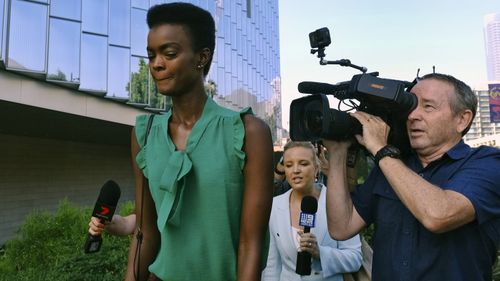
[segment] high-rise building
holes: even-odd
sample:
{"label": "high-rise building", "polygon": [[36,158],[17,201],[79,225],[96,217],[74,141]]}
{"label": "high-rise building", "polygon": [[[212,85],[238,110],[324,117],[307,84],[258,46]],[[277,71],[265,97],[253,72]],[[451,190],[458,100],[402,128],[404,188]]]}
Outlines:
{"label": "high-rise building", "polygon": [[484,137],[493,135],[500,134],[500,123],[495,123],[491,122],[490,117],[489,92],[488,90],[474,90],[478,100],[478,105],[476,115],[469,131],[464,137],[464,139],[466,142]]}
{"label": "high-rise building", "polygon": [[[149,73],[147,62],[146,41],[148,31],[146,16],[148,8],[156,4],[175,1],[147,0],[0,0],[0,145],[2,150],[0,166],[0,245],[13,234],[16,228],[32,208],[54,210],[60,200],[66,197],[79,204],[93,205],[99,189],[106,180],[112,178],[121,185],[122,200],[132,200],[134,183],[130,162],[130,132],[137,115],[153,111],[162,111],[168,107],[169,100],[157,93]],[[217,33],[215,54],[206,82],[207,93],[218,103],[237,110],[250,106],[256,115],[272,124],[281,124],[280,61],[278,17],[278,0],[194,0],[188,1],[207,10],[214,16]],[[272,126],[273,134],[276,138],[276,126]]]}
{"label": "high-rise building", "polygon": [[487,73],[487,77],[489,81],[500,81],[500,13],[494,13],[484,16],[484,26],[485,48],[486,55]]}

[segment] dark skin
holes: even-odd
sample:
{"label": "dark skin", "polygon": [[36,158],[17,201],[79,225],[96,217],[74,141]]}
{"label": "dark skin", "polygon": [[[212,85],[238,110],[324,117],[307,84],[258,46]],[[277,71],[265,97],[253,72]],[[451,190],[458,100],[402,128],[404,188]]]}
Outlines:
{"label": "dark skin", "polygon": [[[193,50],[188,28],[181,25],[164,24],[153,27],[150,31],[148,37],[148,53],[150,70],[160,93],[172,97],[173,106],[172,113],[168,126],[170,137],[178,150],[185,150],[188,139],[194,125],[201,116],[207,97],[204,90],[204,82],[203,67],[209,62],[212,54],[208,47],[198,51]],[[272,157],[272,140],[269,128],[263,121],[251,115],[244,115],[245,137],[243,149],[246,154],[246,161],[244,169],[244,194],[241,217],[239,248],[238,246],[237,280],[260,280],[261,270],[261,250],[267,229],[272,201],[273,178]],[[141,197],[142,185],[142,174],[134,160],[139,150],[134,130],[132,136],[132,151],[133,167],[136,180],[136,206],[138,226],[141,219],[141,205],[144,204],[143,211],[143,226],[144,240],[141,251],[141,272],[146,273],[148,265],[153,262],[159,247],[159,234],[156,224],[156,213],[153,201],[147,187],[143,201]],[[136,239],[132,240],[126,280],[134,280],[133,265]],[[138,280],[146,280],[148,274],[142,274]]]}

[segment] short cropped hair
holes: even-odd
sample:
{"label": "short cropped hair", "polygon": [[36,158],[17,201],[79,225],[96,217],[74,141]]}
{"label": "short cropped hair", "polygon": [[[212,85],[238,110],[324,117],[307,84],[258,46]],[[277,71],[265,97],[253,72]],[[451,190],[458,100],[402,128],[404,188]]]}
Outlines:
{"label": "short cropped hair", "polygon": [[463,111],[467,109],[471,110],[473,115],[471,121],[462,133],[462,137],[468,132],[471,126],[477,111],[477,107],[478,101],[476,96],[470,87],[462,81],[450,75],[438,73],[430,73],[420,78],[419,81],[429,79],[433,79],[447,83],[454,88],[455,98],[450,99],[450,108],[454,114],[458,114]]}
{"label": "short cropped hair", "polygon": [[187,28],[187,32],[192,44],[193,50],[197,52],[202,50],[204,48],[208,48],[211,53],[208,63],[204,67],[204,77],[208,74],[210,68],[215,47],[215,23],[211,13],[199,7],[189,3],[175,2],[177,3],[171,3],[156,5],[150,8],[147,14],[147,23],[150,29],[159,25],[166,24],[177,24],[185,26]]}

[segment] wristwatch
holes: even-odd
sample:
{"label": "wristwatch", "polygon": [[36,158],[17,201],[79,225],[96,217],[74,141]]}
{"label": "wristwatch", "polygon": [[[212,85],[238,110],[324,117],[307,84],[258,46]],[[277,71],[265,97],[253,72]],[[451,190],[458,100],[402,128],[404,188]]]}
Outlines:
{"label": "wristwatch", "polygon": [[380,149],[375,155],[374,157],[374,161],[378,166],[379,161],[383,158],[388,156],[392,158],[400,159],[401,155],[401,153],[399,149],[389,144]]}

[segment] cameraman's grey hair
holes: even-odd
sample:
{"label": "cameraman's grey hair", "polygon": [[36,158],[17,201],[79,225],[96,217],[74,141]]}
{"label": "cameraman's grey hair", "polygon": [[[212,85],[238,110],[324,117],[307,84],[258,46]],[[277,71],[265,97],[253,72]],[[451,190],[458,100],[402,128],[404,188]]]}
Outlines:
{"label": "cameraman's grey hair", "polygon": [[450,107],[454,114],[458,114],[462,112],[467,109],[471,110],[473,114],[471,121],[466,128],[462,133],[462,136],[466,134],[470,128],[476,114],[478,101],[476,96],[470,87],[462,81],[450,75],[443,74],[439,73],[431,73],[425,75],[418,80],[420,81],[428,79],[433,79],[445,82],[449,84],[454,87],[455,93],[455,98],[450,100]]}
{"label": "cameraman's grey hair", "polygon": [[284,151],[285,153],[288,149],[296,147],[300,147],[308,149],[310,149],[313,155],[314,159],[314,166],[317,168],[319,168],[321,163],[319,157],[318,157],[316,148],[311,142],[307,141],[289,141],[284,147]]}

